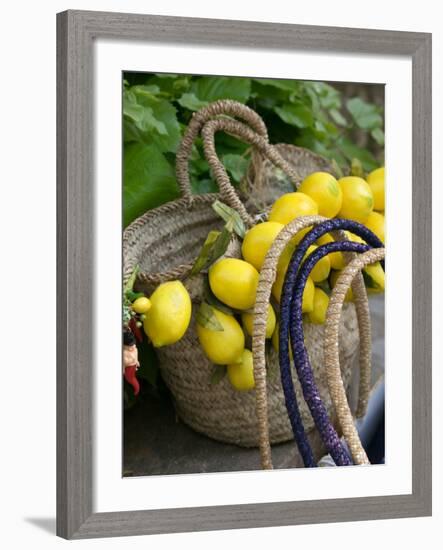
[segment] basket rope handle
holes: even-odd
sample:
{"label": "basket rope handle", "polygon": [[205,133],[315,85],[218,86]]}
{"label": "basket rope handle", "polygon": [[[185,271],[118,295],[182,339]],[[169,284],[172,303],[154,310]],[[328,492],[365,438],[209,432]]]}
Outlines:
{"label": "basket rope handle", "polygon": [[248,225],[253,225],[254,219],[250,216],[231,183],[230,179],[224,166],[217,155],[215,148],[215,133],[219,131],[223,131],[251,145],[258,150],[275,165],[280,168],[289,176],[296,187],[299,186],[301,179],[298,173],[280,154],[275,147],[268,142],[264,137],[258,134],[242,123],[236,120],[224,118],[218,118],[206,122],[201,131],[206,158],[211,168],[213,175],[217,182],[221,193],[226,202],[232,207],[236,209],[244,221]]}
{"label": "basket rope handle", "polygon": [[250,126],[257,134],[262,136],[264,140],[268,141],[268,135],[266,126],[261,117],[252,109],[243,104],[233,100],[227,99],[223,99],[211,103],[193,114],[191,119],[184,133],[183,137],[176,154],[176,178],[181,191],[182,196],[192,203],[192,193],[189,172],[189,162],[193,145],[201,130],[205,123],[216,117],[223,116],[228,116],[240,118]]}
{"label": "basket rope handle", "polygon": [[355,277],[368,265],[385,258],[385,248],[374,248],[357,256],[349,262],[341,272],[331,294],[326,316],[324,343],[324,358],[329,390],[336,409],[338,420],[355,463],[360,464],[369,464],[368,458],[359,438],[348,403],[346,394],[341,379],[340,362],[338,349],[339,323],[346,293]]}
{"label": "basket rope handle", "polygon": [[[268,411],[266,377],[265,338],[268,309],[272,287],[276,279],[278,261],[281,254],[292,238],[302,229],[328,221],[327,218],[319,216],[305,216],[297,218],[285,226],[274,241],[266,254],[264,263],[260,272],[254,308],[254,318],[252,344],[253,362],[256,398],[256,411],[258,427],[261,464],[263,469],[273,469],[269,436]],[[352,285],[357,313],[360,337],[360,379],[370,380],[371,340],[365,336],[365,327],[370,326],[368,299],[362,275],[358,274],[355,278]],[[369,388],[360,384],[359,402],[367,400]],[[343,240],[347,239],[345,232],[340,230],[333,233]],[[362,369],[366,369],[369,365],[369,375],[362,376]],[[347,258],[351,259],[355,258],[355,253],[346,253]]]}

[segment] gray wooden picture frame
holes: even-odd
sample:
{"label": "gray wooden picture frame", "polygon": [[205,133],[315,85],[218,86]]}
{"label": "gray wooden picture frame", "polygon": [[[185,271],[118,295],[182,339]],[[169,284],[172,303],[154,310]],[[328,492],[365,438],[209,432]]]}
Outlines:
{"label": "gray wooden picture frame", "polygon": [[[189,18],[79,11],[67,11],[57,15],[57,392],[57,535],[68,539],[272,526],[422,516],[431,515],[431,34],[420,33]],[[92,365],[93,359],[92,322],[92,288],[94,235],[93,230],[93,41],[98,38],[106,38],[171,43],[188,43],[288,50],[329,51],[406,56],[412,59],[413,173],[413,244],[412,425],[412,494],[405,495],[172,509],[142,510],[127,512],[93,513],[92,440]]]}

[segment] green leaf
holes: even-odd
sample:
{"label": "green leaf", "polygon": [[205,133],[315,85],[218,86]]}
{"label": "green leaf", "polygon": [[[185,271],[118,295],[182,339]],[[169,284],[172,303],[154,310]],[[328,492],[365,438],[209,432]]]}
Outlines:
{"label": "green leaf", "polygon": [[338,109],[330,109],[329,113],[334,122],[340,126],[346,126],[347,122],[345,118]]}
{"label": "green leaf", "polygon": [[160,150],[164,152],[175,152],[181,139],[181,135],[180,126],[177,119],[175,107],[168,101],[158,97],[152,92],[159,86],[135,86],[124,92],[123,103],[123,111],[124,117],[132,123],[138,131],[137,133],[129,124],[124,126],[125,134],[129,132],[130,138],[125,135],[125,141],[143,141],[147,143],[155,143]]}
{"label": "green leaf", "polygon": [[221,160],[226,169],[231,175],[234,180],[239,183],[243,180],[249,165],[249,160],[244,157],[240,155],[234,154],[226,154],[221,157]]}
{"label": "green leaf", "polygon": [[195,94],[190,92],[186,92],[178,99],[178,103],[183,107],[192,111],[197,111],[207,105],[208,102],[200,100]]}
{"label": "green leaf", "polygon": [[129,278],[124,287],[124,293],[127,293],[128,291],[132,291],[136,278],[140,270],[139,265],[136,265]]}
{"label": "green leaf", "polygon": [[197,312],[196,317],[196,322],[203,327],[208,329],[212,331],[224,331],[223,327],[217,318],[211,306],[205,302],[202,302],[200,307]]}
{"label": "green leaf", "polygon": [[296,104],[287,104],[282,107],[275,107],[274,110],[284,122],[293,126],[300,128],[305,128],[313,125],[314,121],[313,117],[312,112],[307,106],[301,103]]}
{"label": "green leaf", "polygon": [[218,187],[213,179],[207,178],[202,178],[191,176],[191,185],[193,193],[198,194],[210,193],[214,193],[218,192]]}
{"label": "green leaf", "polygon": [[340,109],[341,105],[341,95],[339,91],[332,86],[324,82],[316,81],[304,81],[305,90],[311,99],[315,104],[316,111],[321,107],[325,109]]}
{"label": "green leaf", "polygon": [[319,138],[323,140],[327,138],[329,134],[328,130],[325,124],[320,120],[316,120],[314,124],[314,134],[315,134],[317,138]]}
{"label": "green leaf", "polygon": [[346,102],[346,106],[353,118],[357,126],[362,129],[373,129],[382,126],[383,122],[383,119],[380,113],[380,109],[376,105],[368,103],[360,98],[356,97],[351,99]]}
{"label": "green leaf", "polygon": [[233,226],[234,222],[232,219],[227,222],[222,231],[215,240],[212,251],[211,256],[209,259],[209,264],[213,263],[225,253],[231,240],[232,236]]}
{"label": "green leaf", "polygon": [[142,143],[131,143],[125,145],[124,152],[123,195],[123,220],[125,226],[146,211],[171,200],[179,196],[179,190],[177,185],[173,168],[156,146]]}
{"label": "green leaf", "polygon": [[212,207],[217,214],[227,223],[232,222],[234,231],[240,238],[244,238],[246,231],[245,225],[238,212],[224,203],[216,199],[212,205]]}
{"label": "green leaf", "polygon": [[356,145],[347,138],[342,138],[337,141],[337,146],[350,162],[354,157],[360,160],[365,171],[368,172],[376,168],[377,167],[377,163],[373,155],[366,149],[362,149]]}
{"label": "green leaf", "polygon": [[209,233],[195,262],[190,272],[190,276],[197,274],[203,269],[208,266],[213,253],[214,245],[216,241],[220,234],[220,231],[213,230],[209,232]]}
{"label": "green leaf", "polygon": [[153,114],[153,110],[149,107],[143,106],[137,103],[128,102],[130,103],[124,103],[123,110],[123,114],[132,120],[140,131],[144,133],[146,132],[155,131],[162,135],[166,135],[167,131],[165,126],[161,121],[156,119]]}
{"label": "green leaf", "polygon": [[225,376],[227,372],[226,366],[222,365],[214,365],[214,367],[213,371],[211,375],[210,382],[213,386],[219,383]]}
{"label": "green leaf", "polygon": [[274,87],[281,90],[292,92],[300,92],[301,85],[300,81],[287,79],[274,79],[258,78],[254,78],[253,81],[263,85],[268,86]]}
{"label": "green leaf", "polygon": [[187,91],[190,85],[190,77],[185,75],[156,74],[149,78],[148,83],[150,85],[155,85],[159,88],[161,97],[173,99]]}
{"label": "green leaf", "polygon": [[363,178],[365,174],[363,168],[361,161],[357,158],[353,158],[351,162],[351,175]]}
{"label": "green leaf", "polygon": [[320,100],[316,92],[313,87],[310,86],[311,83],[305,83],[305,87],[304,91],[310,103],[311,109],[313,113],[314,117],[315,116],[320,112],[321,108]]}
{"label": "green leaf", "polygon": [[383,130],[380,128],[375,128],[371,131],[371,135],[378,145],[383,146],[384,146],[385,140],[385,136]]}
{"label": "green leaf", "polygon": [[210,102],[220,99],[232,99],[245,104],[249,98],[251,89],[251,82],[249,78],[233,77],[218,77],[208,76],[196,79],[191,86],[191,90],[199,100]]}
{"label": "green leaf", "polygon": [[262,109],[271,110],[276,106],[288,102],[290,93],[287,89],[283,89],[272,85],[273,80],[263,79],[253,79],[251,82],[251,94],[250,99],[253,99],[253,108],[260,111]]}
{"label": "green leaf", "polygon": [[181,106],[193,111],[199,110],[210,102],[222,99],[232,99],[245,104],[249,98],[251,91],[251,82],[249,78],[229,77],[199,77],[192,81],[191,88],[179,98],[178,102]]}

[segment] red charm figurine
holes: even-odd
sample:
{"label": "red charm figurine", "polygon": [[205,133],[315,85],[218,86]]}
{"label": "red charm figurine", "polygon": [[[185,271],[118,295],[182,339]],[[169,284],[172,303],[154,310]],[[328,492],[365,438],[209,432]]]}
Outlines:
{"label": "red charm figurine", "polygon": [[123,337],[123,372],[125,380],[133,387],[135,396],[139,394],[140,386],[136,376],[136,371],[139,367],[138,354],[134,335],[131,330],[125,330]]}

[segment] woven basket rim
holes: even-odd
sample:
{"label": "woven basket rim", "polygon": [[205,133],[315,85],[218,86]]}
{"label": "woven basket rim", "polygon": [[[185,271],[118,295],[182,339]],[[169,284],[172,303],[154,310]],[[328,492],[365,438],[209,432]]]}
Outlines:
{"label": "woven basket rim", "polygon": [[[193,196],[191,201],[186,197],[181,197],[163,204],[153,209],[147,211],[128,225],[123,232],[122,247],[124,249],[141,228],[146,226],[153,219],[166,213],[170,213],[176,210],[187,210],[209,204],[221,199],[220,193],[206,193]],[[154,284],[185,277],[192,268],[193,263],[179,264],[173,268],[164,271],[148,272],[139,271],[136,279]],[[123,264],[123,282],[126,282],[137,264],[135,256]]]}

